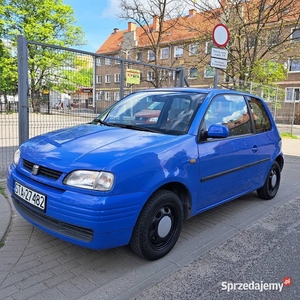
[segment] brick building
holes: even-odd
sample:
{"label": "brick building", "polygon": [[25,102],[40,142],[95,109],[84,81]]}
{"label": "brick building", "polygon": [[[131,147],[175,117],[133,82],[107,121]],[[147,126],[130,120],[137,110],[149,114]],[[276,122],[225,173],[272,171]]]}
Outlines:
{"label": "brick building", "polygon": [[[141,80],[138,86],[126,86],[126,94],[135,89],[159,86],[173,86],[174,74],[165,70],[159,70],[134,64],[134,62],[143,62],[166,67],[184,67],[186,77],[190,86],[205,87],[213,86],[215,70],[210,65],[211,48],[215,47],[212,40],[212,30],[224,13],[225,9],[205,12],[198,12],[194,9],[190,9],[187,15],[159,23],[159,17],[154,17],[151,24],[145,27],[141,27],[132,22],[128,22],[128,27],[124,30],[115,29],[95,53],[105,55],[105,59],[98,57],[96,63],[96,100],[107,102],[116,101],[120,99],[120,58],[132,61],[127,67],[140,70],[141,74]],[[265,44],[258,51],[269,51],[264,59],[275,61],[285,66],[286,78],[276,84],[282,92],[276,102],[271,105],[276,115],[278,121],[289,122],[292,114],[298,124],[300,122],[300,55],[299,51],[300,39],[300,30],[299,15],[284,15],[282,20],[271,19],[265,28]],[[219,70],[218,86],[230,86],[235,78],[231,78],[230,65],[227,71]],[[283,36],[288,40],[276,49],[281,54],[275,56],[276,51],[272,51],[272,45],[278,42]],[[245,19],[247,15],[247,8],[239,10],[237,17],[241,16]],[[251,43],[255,40],[248,37],[247,42],[250,55],[253,47]],[[268,100],[266,92],[262,90],[259,94]],[[236,43],[236,36],[231,37],[232,43]],[[228,18],[228,25],[229,29],[233,26]],[[230,44],[229,53],[235,48]],[[226,5],[225,0],[222,5]]]}

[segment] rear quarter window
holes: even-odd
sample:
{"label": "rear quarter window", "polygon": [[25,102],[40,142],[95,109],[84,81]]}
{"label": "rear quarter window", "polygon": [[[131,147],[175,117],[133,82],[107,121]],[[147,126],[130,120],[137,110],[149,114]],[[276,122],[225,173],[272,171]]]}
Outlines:
{"label": "rear quarter window", "polygon": [[253,97],[251,97],[249,103],[252,109],[254,122],[255,126],[256,133],[260,133],[265,132],[271,130],[272,126],[267,112],[261,100]]}

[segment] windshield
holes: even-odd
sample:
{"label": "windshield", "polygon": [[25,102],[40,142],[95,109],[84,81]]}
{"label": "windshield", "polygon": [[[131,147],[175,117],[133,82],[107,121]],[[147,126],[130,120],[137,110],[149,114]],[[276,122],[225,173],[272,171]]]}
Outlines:
{"label": "windshield", "polygon": [[146,91],[131,94],[119,101],[95,120],[106,126],[116,126],[139,130],[145,130],[164,133],[175,134],[182,134],[186,133],[192,121],[193,117],[206,95],[201,93],[183,92],[158,92]]}

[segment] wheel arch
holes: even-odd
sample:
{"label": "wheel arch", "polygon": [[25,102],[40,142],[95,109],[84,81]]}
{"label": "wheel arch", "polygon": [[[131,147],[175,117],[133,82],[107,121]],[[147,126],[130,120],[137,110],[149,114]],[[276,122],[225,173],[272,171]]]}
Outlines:
{"label": "wheel arch", "polygon": [[276,160],[278,163],[281,171],[282,171],[284,164],[284,159],[282,155],[278,155],[276,159]]}
{"label": "wheel arch", "polygon": [[[191,209],[191,196],[186,186],[181,183],[177,182],[171,182],[160,186],[155,192],[154,190],[154,194],[156,191],[161,189],[168,190],[176,194],[180,199],[182,203],[183,207],[184,216],[184,220],[188,219],[190,217]],[[150,199],[152,195],[148,198]]]}

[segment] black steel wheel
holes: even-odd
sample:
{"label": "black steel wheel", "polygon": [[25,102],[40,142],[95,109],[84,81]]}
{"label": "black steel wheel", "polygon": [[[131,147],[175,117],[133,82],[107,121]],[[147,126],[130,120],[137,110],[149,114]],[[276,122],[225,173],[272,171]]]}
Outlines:
{"label": "black steel wheel", "polygon": [[281,176],[281,172],[279,164],[275,161],[274,161],[268,174],[264,184],[261,188],[257,190],[257,193],[260,198],[267,200],[274,198],[278,191],[280,183]]}
{"label": "black steel wheel", "polygon": [[145,205],[138,219],[131,238],[130,245],[133,251],[139,255],[149,260],[156,260],[166,255],[173,247],[176,243],[180,234],[183,222],[183,209],[182,204],[178,196],[173,192],[166,190],[160,190],[155,193],[152,196]]}

